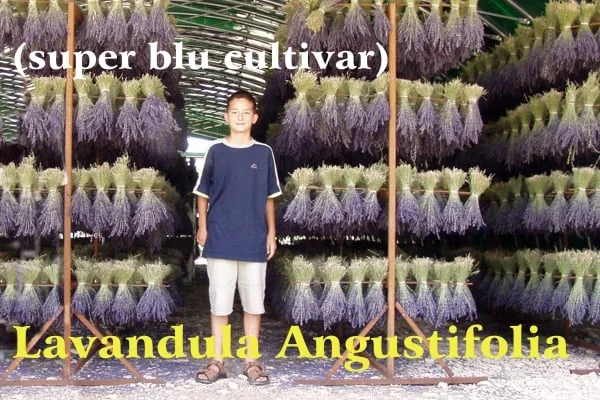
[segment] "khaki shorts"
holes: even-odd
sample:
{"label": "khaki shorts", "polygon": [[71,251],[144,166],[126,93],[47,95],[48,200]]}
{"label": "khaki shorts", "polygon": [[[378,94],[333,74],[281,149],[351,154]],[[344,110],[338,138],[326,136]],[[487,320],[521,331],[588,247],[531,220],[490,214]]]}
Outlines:
{"label": "khaki shorts", "polygon": [[211,307],[211,313],[218,316],[226,316],[232,314],[236,282],[244,311],[250,314],[263,314],[265,311],[264,306],[264,302],[266,282],[266,269],[267,263],[243,262],[239,261],[209,258],[207,261],[207,271],[209,279],[209,295]]}

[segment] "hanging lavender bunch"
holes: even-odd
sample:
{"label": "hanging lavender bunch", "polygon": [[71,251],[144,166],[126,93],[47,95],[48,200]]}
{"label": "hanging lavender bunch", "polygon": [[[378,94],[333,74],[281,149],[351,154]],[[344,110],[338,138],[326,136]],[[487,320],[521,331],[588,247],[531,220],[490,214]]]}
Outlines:
{"label": "hanging lavender bunch", "polygon": [[453,320],[457,321],[461,318],[468,318],[469,322],[477,318],[477,311],[475,301],[467,284],[468,277],[471,275],[475,260],[470,256],[468,255],[464,257],[457,257],[453,262],[453,279],[455,283],[455,287],[454,294],[451,301],[451,315]]}
{"label": "hanging lavender bunch", "polygon": [[59,286],[61,273],[61,269],[58,263],[51,263],[43,269],[44,274],[48,277],[49,281],[53,285],[51,290],[48,294],[42,306],[42,317],[41,321],[48,321],[58,313],[61,307],[60,290]]}
{"label": "hanging lavender bunch", "polygon": [[552,60],[554,56],[551,51],[557,39],[557,31],[559,28],[559,24],[557,12],[560,6],[558,1],[551,1],[546,4],[546,13],[547,27],[544,42],[544,57],[540,67],[541,77],[545,80],[552,83],[556,78],[556,72],[552,68]]}
{"label": "hanging lavender bunch", "polygon": [[532,313],[540,314],[544,314],[552,311],[552,301],[554,289],[553,273],[557,270],[556,259],[556,254],[552,253],[550,254],[545,254],[542,258],[543,267],[544,271],[544,275],[541,281],[538,289],[535,294],[534,303],[532,310]]}
{"label": "hanging lavender bunch", "polygon": [[18,173],[17,168],[13,162],[0,168],[0,187],[2,188],[2,192],[0,196],[0,237],[11,237],[16,229],[15,226],[16,223],[15,218],[17,214],[19,205],[12,192],[18,184]]}
{"label": "hanging lavender bunch", "polygon": [[545,231],[548,225],[548,205],[545,199],[545,194],[549,189],[549,177],[545,175],[536,175],[525,179],[530,200],[523,216],[523,225],[529,232],[536,233]]}
{"label": "hanging lavender bunch", "polygon": [[435,324],[436,320],[437,311],[435,302],[428,284],[428,280],[429,272],[433,265],[433,260],[429,258],[413,258],[411,269],[417,281],[416,292],[416,303],[419,316],[428,323]]}
{"label": "hanging lavender bunch", "polygon": [[320,86],[326,96],[320,108],[320,121],[322,121],[321,127],[326,129],[319,129],[323,133],[320,139],[324,144],[331,145],[336,142],[342,142],[346,148],[351,142],[351,136],[346,133],[347,131],[344,126],[344,118],[343,111],[338,103],[336,95],[345,80],[341,77],[323,77],[320,82]]}
{"label": "hanging lavender bunch", "polygon": [[63,78],[56,77],[50,79],[50,84],[53,88],[54,96],[54,101],[47,111],[45,123],[47,137],[52,150],[54,152],[59,155],[63,155],[64,147],[65,121],[65,90],[66,80]]}
{"label": "hanging lavender bunch", "polygon": [[486,176],[485,171],[481,171],[476,167],[470,169],[469,172],[468,181],[471,194],[463,206],[464,211],[463,222],[465,230],[468,229],[473,229],[478,230],[486,226],[485,225],[480,209],[479,200],[480,196],[490,187],[492,176]]}
{"label": "hanging lavender bunch", "polygon": [[419,206],[420,214],[419,230],[418,235],[422,239],[429,235],[439,236],[442,220],[442,211],[439,203],[435,197],[434,191],[440,179],[441,175],[440,171],[426,171],[418,174],[417,179],[420,184],[425,190],[425,191],[420,200]]}
{"label": "hanging lavender bunch", "polygon": [[420,312],[416,302],[415,294],[411,287],[405,282],[412,270],[412,265],[411,261],[402,259],[402,257],[396,257],[396,278],[397,282],[396,301],[400,304],[407,315],[412,318],[416,318]]}
{"label": "hanging lavender bunch", "polygon": [[573,185],[575,189],[574,195],[570,198],[569,209],[566,216],[567,222],[567,227],[573,232],[579,234],[588,229],[590,220],[590,206],[586,190],[590,185],[595,175],[595,169],[588,167],[583,168],[573,168]]}
{"label": "hanging lavender bunch", "polygon": [[569,279],[569,275],[574,271],[572,262],[572,258],[569,252],[563,252],[559,253],[556,253],[556,264],[561,276],[560,280],[554,290],[552,298],[552,315],[554,319],[559,312],[561,316],[566,316],[566,311],[565,306],[569,298],[571,291],[571,287]]}
{"label": "hanging lavender bunch", "polygon": [[314,111],[308,101],[307,93],[317,85],[317,75],[300,69],[292,78],[292,85],[295,90],[295,98],[286,103],[285,108],[285,114],[282,122],[284,129],[293,136],[293,140],[289,145],[294,148],[294,144],[303,143],[304,140],[314,137],[315,126],[314,125]]}
{"label": "hanging lavender bunch", "polygon": [[148,14],[145,5],[145,0],[135,0],[134,6],[129,19],[129,30],[130,50],[141,50],[142,48],[147,46],[150,28],[148,24]]}
{"label": "hanging lavender bunch", "polygon": [[343,31],[346,37],[346,40],[348,44],[356,46],[358,49],[364,43],[368,43],[368,38],[372,37],[372,28],[367,14],[360,5],[359,0],[350,0],[350,5],[345,17]]}
{"label": "hanging lavender bunch", "polygon": [[454,263],[448,262],[443,262],[435,261],[432,267],[434,275],[439,282],[439,288],[437,296],[437,302],[435,320],[435,327],[445,326],[452,317],[453,312],[452,309],[452,301],[453,295],[449,283],[454,272]]}
{"label": "hanging lavender bunch", "polygon": [[557,4],[557,9],[556,13],[560,27],[561,33],[553,44],[552,47],[550,59],[547,60],[549,69],[554,71],[556,77],[560,71],[569,72],[573,70],[577,61],[577,44],[573,37],[572,26],[579,16],[579,4],[570,2],[563,2]]}
{"label": "hanging lavender bunch", "polygon": [[562,101],[563,93],[553,89],[542,96],[542,100],[544,101],[549,112],[549,117],[543,137],[543,147],[545,154],[561,154],[559,137],[557,133],[560,122],[558,114]]}
{"label": "hanging lavender bunch", "polygon": [[42,319],[42,302],[34,284],[40,275],[44,265],[44,260],[42,257],[22,262],[23,274],[23,288],[14,306],[14,315],[16,319],[24,325],[32,325],[36,326],[44,322]]}
{"label": "hanging lavender bunch", "polygon": [[140,299],[136,307],[136,312],[138,321],[143,322],[166,322],[168,317],[176,308],[174,300],[168,290],[163,286],[163,282],[171,272],[171,266],[164,264],[160,261],[153,262],[155,263],[142,265],[137,269],[144,282],[148,285]]}
{"label": "hanging lavender bunch", "polygon": [[344,223],[346,232],[353,233],[360,229],[363,225],[364,211],[364,200],[357,191],[356,188],[357,183],[361,180],[365,168],[363,166],[355,167],[345,166],[343,169],[343,176],[346,188],[341,198],[341,204],[344,216],[343,225]]}
{"label": "hanging lavender bunch", "polygon": [[441,139],[447,147],[453,148],[460,143],[464,132],[464,128],[456,102],[462,90],[462,83],[458,80],[454,80],[444,85],[444,93],[443,95],[446,99],[438,114],[437,128],[442,139]]}
{"label": "hanging lavender bunch", "polygon": [[451,6],[445,28],[445,51],[449,66],[450,65],[456,62],[459,57],[457,57],[463,41],[463,22],[460,13],[460,0],[450,0]]}
{"label": "hanging lavender bunch", "polygon": [[580,3],[579,26],[575,42],[577,58],[582,62],[584,67],[592,68],[596,68],[600,60],[600,46],[590,27],[590,21],[596,12],[597,5],[589,3]]}
{"label": "hanging lavender bunch", "polygon": [[594,231],[600,229],[600,170],[596,169],[596,171],[591,185],[593,189],[593,193],[589,200],[590,207],[589,218],[589,226],[590,230]]}
{"label": "hanging lavender bunch", "polygon": [[534,117],[534,121],[529,142],[525,145],[527,154],[534,156],[542,157],[546,155],[543,149],[546,145],[544,142],[545,119],[547,108],[541,96],[535,96],[530,102],[530,108]]}
{"label": "hanging lavender bunch", "polygon": [[132,220],[132,224],[133,232],[136,237],[141,237],[146,233],[154,230],[169,218],[164,202],[154,193],[152,189],[154,184],[158,177],[158,171],[151,168],[146,168],[138,170],[134,173],[133,178],[134,183],[143,191],[142,195],[136,206]]}
{"label": "hanging lavender bunch", "polygon": [[113,200],[113,206],[110,218],[110,223],[111,229],[109,235],[110,238],[117,238],[125,240],[131,232],[130,222],[131,218],[131,205],[127,196],[126,189],[132,184],[131,177],[131,172],[129,169],[129,160],[128,156],[123,156],[117,159],[111,170],[116,190]]}
{"label": "hanging lavender bunch", "polygon": [[420,215],[419,205],[415,197],[412,192],[411,188],[415,179],[416,169],[407,164],[402,164],[397,167],[397,185],[399,189],[396,219],[397,221],[397,229],[399,234],[408,233],[417,233],[418,231]]}
{"label": "hanging lavender bunch", "polygon": [[67,36],[67,19],[65,14],[60,5],[59,0],[49,0],[48,8],[45,14],[43,21],[44,32],[43,34],[45,43],[47,44],[48,50],[61,51],[65,48],[65,39]]}
{"label": "hanging lavender bunch", "polygon": [[91,209],[92,205],[87,193],[86,188],[91,179],[91,173],[89,170],[81,169],[77,169],[73,171],[73,183],[76,188],[73,194],[71,204],[71,213],[72,221],[76,228],[85,230],[89,232],[93,231],[93,221]]}
{"label": "hanging lavender bunch", "polygon": [[565,102],[563,106],[561,119],[556,132],[558,140],[560,141],[560,146],[563,151],[570,149],[577,151],[579,150],[583,139],[581,125],[580,125],[576,109],[576,103],[578,87],[575,84],[569,83],[565,93]]}
{"label": "hanging lavender bunch", "polygon": [[509,193],[512,197],[512,203],[508,218],[509,233],[516,233],[521,230],[524,216],[528,206],[528,202],[522,194],[523,189],[525,186],[525,182],[523,176],[519,176],[510,179],[506,184]]}
{"label": "hanging lavender bunch", "polygon": [[[372,86],[376,94],[366,106],[366,122],[367,120],[366,136],[370,136],[372,141],[375,137],[376,133],[389,121],[390,113],[388,97],[389,81],[389,73],[384,73],[378,77],[372,82]],[[367,142],[367,138],[363,141]],[[360,149],[364,151],[367,149]]]}
{"label": "hanging lavender bunch", "polygon": [[311,35],[306,23],[309,13],[305,3],[301,1],[293,4],[289,3],[285,6],[289,9],[288,13],[286,47],[295,48],[299,48],[302,42],[309,43]]}
{"label": "hanging lavender bunch", "polygon": [[410,80],[399,79],[397,82],[397,93],[400,99],[400,104],[398,109],[396,126],[396,130],[399,140],[399,146],[407,140],[407,139],[416,134],[417,130],[417,116],[415,112],[412,108],[409,99],[409,97],[413,88],[413,84]]}
{"label": "hanging lavender bunch", "polygon": [[36,198],[33,191],[37,189],[38,179],[37,172],[35,166],[35,160],[33,155],[23,159],[17,170],[21,192],[19,198],[19,205],[15,220],[17,231],[15,236],[19,238],[34,236],[38,230],[37,227],[38,218]]}
{"label": "hanging lavender bunch", "polygon": [[496,253],[499,255],[494,257],[494,263],[490,262],[489,266],[493,271],[493,278],[489,286],[489,290],[485,294],[484,298],[489,306],[494,306],[496,299],[496,297],[502,284],[503,278],[502,274],[504,270],[503,261],[503,255]]}
{"label": "hanging lavender bunch", "polygon": [[0,47],[15,46],[13,45],[23,37],[20,31],[21,27],[17,16],[13,13],[10,0],[0,0]]}
{"label": "hanging lavender bunch", "polygon": [[476,85],[466,85],[463,90],[463,95],[467,100],[467,106],[466,115],[464,119],[464,127],[462,135],[462,144],[477,144],[480,135],[483,129],[483,123],[478,105],[477,105],[479,98],[485,94],[485,90],[481,87]]}
{"label": "hanging lavender bunch", "polygon": [[77,108],[75,122],[75,131],[78,143],[82,143],[91,142],[95,140],[89,125],[88,116],[94,106],[93,102],[90,98],[96,88],[91,77],[86,75],[83,78],[74,80],[74,86],[77,93]]}
{"label": "hanging lavender bunch", "polygon": [[153,0],[153,4],[148,19],[150,41],[158,41],[158,48],[164,50],[171,49],[175,40],[176,33],[175,28],[171,22],[167,13],[167,9],[169,5],[169,0]]}
{"label": "hanging lavender bunch", "polygon": [[495,296],[491,299],[494,307],[507,307],[509,303],[511,292],[515,282],[515,272],[517,267],[516,256],[506,256],[501,258],[501,263],[504,273],[501,281],[497,287]]}
{"label": "hanging lavender bunch", "polygon": [[[508,297],[506,306],[514,310],[521,310],[522,305],[521,300],[526,287],[526,280],[525,275],[528,269],[530,269],[530,265],[527,261],[528,257],[539,257],[539,250],[524,250],[522,251],[517,251],[515,254],[517,265],[517,275]],[[533,254],[529,252],[534,252]]]}
{"label": "hanging lavender bunch", "polygon": [[418,127],[418,131],[422,138],[423,143],[430,143],[429,145],[432,149],[424,149],[424,150],[433,152],[434,147],[432,142],[437,141],[437,133],[435,130],[437,117],[436,116],[436,111],[432,101],[432,98],[434,87],[426,83],[416,82],[414,85],[415,90],[419,95],[422,98],[421,103],[417,112]]}
{"label": "hanging lavender bunch", "polygon": [[48,191],[47,196],[43,202],[40,212],[39,225],[40,235],[44,237],[55,237],[63,231],[63,219],[64,211],[62,195],[57,189],[66,183],[66,176],[63,170],[56,168],[50,168],[42,171],[40,175],[40,182]]}
{"label": "hanging lavender bunch", "polygon": [[27,43],[30,50],[39,50],[48,49],[48,41],[46,35],[47,34],[44,22],[45,17],[44,13],[40,13],[36,0],[28,0],[27,16],[23,26],[23,41]]}
{"label": "hanging lavender bunch", "polygon": [[132,151],[137,148],[142,144],[143,136],[143,132],[141,128],[141,124],[138,107],[138,97],[142,91],[139,80],[130,80],[122,82],[122,87],[125,99],[121,108],[115,125],[117,134],[119,134],[124,146],[127,151]]}
{"label": "hanging lavender bunch", "polygon": [[318,6],[318,7],[310,12],[306,18],[305,23],[312,33],[314,34],[322,31],[325,26],[325,16],[328,12],[333,11],[336,4],[340,2],[340,0],[320,0]]}
{"label": "hanging lavender bunch", "polygon": [[73,311],[89,318],[91,318],[91,313],[93,305],[94,291],[90,285],[94,279],[94,272],[95,266],[91,260],[86,258],[76,257],[75,256],[74,261],[76,268],[73,272],[76,275],[77,285],[72,297],[72,304],[71,304]]}
{"label": "hanging lavender bunch", "polygon": [[595,282],[593,291],[590,297],[590,301],[588,318],[591,324],[597,324],[600,320],[600,284],[598,283],[600,278],[600,261],[596,255],[589,270],[590,274],[595,275]]}
{"label": "hanging lavender bunch", "polygon": [[386,258],[378,257],[368,257],[366,261],[369,265],[369,269],[367,271],[367,276],[370,281],[367,293],[364,300],[367,308],[366,313],[365,320],[370,321],[372,320],[382,313],[386,305],[386,299],[383,290],[383,281],[387,278],[388,262]]}
{"label": "hanging lavender bunch", "polygon": [[445,33],[446,29],[442,19],[441,4],[441,0],[431,0],[430,5],[430,13],[424,24],[424,28],[426,39],[428,59],[429,61],[429,74],[435,74],[446,60],[444,55],[446,43],[445,40]]}
{"label": "hanging lavender bunch", "polygon": [[560,171],[553,171],[550,176],[550,181],[551,179],[554,188],[555,196],[547,211],[548,215],[548,229],[550,232],[559,233],[564,231],[567,225],[565,216],[567,215],[568,205],[564,194],[570,180],[569,176]]}
{"label": "hanging lavender bunch", "polygon": [[120,83],[116,77],[109,73],[104,72],[96,78],[96,81],[100,94],[98,99],[94,105],[86,114],[84,118],[84,123],[90,131],[89,138],[93,141],[101,139],[111,139],[114,133],[115,116],[114,111],[114,98],[119,91],[120,87]]}
{"label": "hanging lavender bunch", "polygon": [[343,176],[343,168],[336,166],[325,166],[325,165],[316,170],[320,181],[323,186],[323,190],[318,194],[313,204],[310,217],[310,229],[317,232],[321,232],[324,234],[328,234],[340,224],[341,224],[344,218],[342,207],[333,189],[334,186],[340,182]]}
{"label": "hanging lavender bunch", "polygon": [[[509,196],[509,191],[506,183],[500,182],[493,186],[493,190],[499,201],[499,205],[496,216],[494,221],[494,225],[490,225],[493,232],[499,235],[511,233],[514,233],[516,227],[511,223],[511,208],[508,200]],[[521,221],[519,220],[519,226]]]}
{"label": "hanging lavender bunch", "polygon": [[526,286],[523,291],[520,299],[514,304],[515,308],[520,306],[520,310],[524,313],[533,313],[535,308],[536,294],[538,293],[541,282],[539,274],[540,265],[542,256],[540,251],[536,249],[537,250],[528,250],[524,251],[523,257],[528,270],[530,271],[530,276]]}
{"label": "hanging lavender bunch", "polygon": [[345,109],[344,118],[347,134],[353,137],[352,143],[355,150],[365,147],[363,143],[365,136],[363,133],[367,119],[366,112],[361,99],[365,83],[363,80],[353,79],[347,79],[346,84],[348,91],[348,98],[345,103]]}
{"label": "hanging lavender bunch", "polygon": [[285,222],[291,222],[301,228],[306,227],[309,225],[312,206],[312,202],[310,196],[310,191],[308,187],[315,179],[315,172],[310,168],[299,168],[292,173],[290,178],[289,185],[296,188],[296,193],[294,197],[287,207],[283,218]]}
{"label": "hanging lavender bunch", "polygon": [[545,54],[546,50],[544,40],[544,35],[548,28],[548,20],[544,17],[537,17],[532,20],[534,35],[534,39],[529,59],[527,61],[527,74],[523,76],[537,77],[537,79],[531,80],[527,80],[530,88],[535,86],[540,76],[543,63],[545,59]]}
{"label": "hanging lavender bunch", "polygon": [[367,317],[367,310],[364,298],[362,285],[369,266],[368,262],[364,259],[353,259],[348,269],[348,275],[351,282],[347,294],[347,321],[351,324],[352,328],[362,328],[368,322]]}
{"label": "hanging lavender bunch", "polygon": [[0,318],[9,321],[14,319],[14,310],[17,299],[19,295],[17,289],[17,267],[16,262],[2,262],[0,265],[0,269],[6,285],[2,294],[0,297]]}
{"label": "hanging lavender bunch", "polygon": [[426,34],[423,25],[419,18],[416,5],[414,0],[407,0],[405,9],[397,27],[397,43],[398,53],[400,57],[415,63],[419,67],[425,63],[424,57],[425,53]]}
{"label": "hanging lavender bunch", "polygon": [[375,0],[373,7],[374,7],[373,14],[373,29],[375,37],[381,44],[386,45],[388,42],[389,32],[391,29],[391,23],[384,9],[383,0]]}
{"label": "hanging lavender bunch", "polygon": [[600,127],[595,115],[594,105],[600,94],[600,90],[599,77],[597,72],[589,74],[588,78],[581,87],[579,91],[584,104],[584,106],[579,116],[578,123],[581,134],[582,150],[583,150],[587,147],[597,148],[600,143]]}
{"label": "hanging lavender bunch", "polygon": [[45,126],[46,117],[45,104],[47,95],[51,88],[51,83],[50,78],[32,78],[33,88],[30,92],[31,99],[22,120],[21,129],[25,134],[31,147],[39,147],[48,142],[47,139],[47,132]]}
{"label": "hanging lavender bunch", "polygon": [[106,47],[117,52],[122,51],[126,51],[129,44],[128,31],[128,25],[125,16],[122,0],[112,0],[109,11],[103,29],[103,33],[106,43]]}
{"label": "hanging lavender bunch", "polygon": [[100,286],[95,296],[91,313],[93,318],[101,321],[105,324],[112,324],[112,315],[110,307],[114,296],[114,292],[110,285],[113,279],[115,270],[113,261],[103,261],[95,263],[95,274],[98,278],[100,282]]}
{"label": "hanging lavender bunch", "polygon": [[342,321],[346,317],[347,303],[346,298],[341,285],[341,280],[346,274],[346,267],[343,265],[341,257],[331,256],[325,262],[321,272],[326,285],[320,306],[320,310],[323,320],[325,330],[329,329],[335,324]]}
{"label": "hanging lavender bunch", "polygon": [[103,163],[103,164],[92,169],[91,174],[93,182],[96,188],[96,192],[92,206],[92,233],[96,235],[102,235],[110,232],[110,220],[113,210],[113,206],[105,191],[111,186],[112,180],[112,174],[108,163]]}
{"label": "hanging lavender bunch", "polygon": [[131,289],[127,284],[132,278],[136,270],[137,259],[126,259],[115,262],[114,278],[115,282],[118,286],[110,307],[110,311],[112,315],[112,322],[116,325],[128,325],[133,323],[137,320],[136,309],[137,304]]}
{"label": "hanging lavender bunch", "polygon": [[593,252],[589,251],[570,251],[569,253],[572,269],[575,275],[575,282],[572,287],[569,297],[564,306],[565,315],[569,321],[570,326],[582,324],[588,312],[590,304],[588,295],[584,287],[584,277],[590,269],[595,257]]}
{"label": "hanging lavender bunch", "polygon": [[295,294],[291,301],[291,310],[288,310],[292,321],[302,326],[309,321],[321,319],[321,314],[318,302],[310,286],[311,281],[315,273],[315,269],[312,263],[301,256],[295,256],[291,263],[291,270],[293,282],[292,284],[296,286]]}
{"label": "hanging lavender bunch", "polygon": [[378,200],[377,193],[385,183],[387,179],[387,167],[382,164],[374,164],[364,170],[363,177],[364,181],[367,187],[367,192],[364,201],[364,223],[376,223],[382,210]]}
{"label": "hanging lavender bunch", "polygon": [[484,29],[483,22],[477,11],[478,0],[468,0],[468,5],[467,12],[464,19],[462,29],[462,46],[464,50],[462,53],[462,58],[466,59],[473,53],[479,52],[482,48],[484,44]]}
{"label": "hanging lavender bunch", "polygon": [[87,0],[86,8],[87,10],[87,15],[82,26],[80,35],[78,35],[78,48],[96,52],[102,49],[106,38],[104,34],[105,18],[100,4],[100,0]]}
{"label": "hanging lavender bunch", "polygon": [[459,195],[459,190],[464,184],[466,179],[467,173],[457,168],[443,168],[441,175],[442,186],[449,192],[447,201],[441,216],[441,228],[444,233],[453,233],[464,234],[466,229],[464,215],[464,208]]}

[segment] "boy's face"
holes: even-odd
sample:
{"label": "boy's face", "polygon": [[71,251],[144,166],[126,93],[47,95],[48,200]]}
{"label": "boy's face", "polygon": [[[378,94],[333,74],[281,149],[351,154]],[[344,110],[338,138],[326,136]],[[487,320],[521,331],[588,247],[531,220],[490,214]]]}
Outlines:
{"label": "boy's face", "polygon": [[243,98],[238,98],[232,100],[224,116],[225,120],[229,125],[232,133],[241,133],[245,134],[250,132],[253,124],[257,122],[258,116],[253,108],[252,102]]}

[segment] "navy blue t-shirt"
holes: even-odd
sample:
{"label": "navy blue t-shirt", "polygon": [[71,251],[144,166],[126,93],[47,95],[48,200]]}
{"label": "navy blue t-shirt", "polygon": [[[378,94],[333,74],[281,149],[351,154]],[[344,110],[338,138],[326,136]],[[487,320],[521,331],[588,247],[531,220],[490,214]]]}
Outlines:
{"label": "navy blue t-shirt", "polygon": [[203,257],[225,259],[250,262],[267,262],[266,244],[267,229],[265,207],[267,199],[276,197],[282,194],[279,184],[273,153],[269,146],[253,141],[248,146],[234,147],[224,139],[216,141],[209,147],[200,179],[194,193],[208,199],[209,204],[207,218],[207,238],[203,252]]}

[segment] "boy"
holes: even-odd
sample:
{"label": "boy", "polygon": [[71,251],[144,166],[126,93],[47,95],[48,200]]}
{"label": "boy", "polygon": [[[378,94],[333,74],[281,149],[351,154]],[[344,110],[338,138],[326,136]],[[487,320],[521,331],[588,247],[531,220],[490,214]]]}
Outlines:
{"label": "boy", "polygon": [[[209,365],[197,373],[196,380],[202,383],[211,383],[226,376],[222,355],[222,328],[228,324],[228,317],[232,311],[236,280],[244,312],[244,331],[246,336],[259,337],[261,316],[264,312],[266,262],[273,257],[276,249],[275,220],[275,198],[281,194],[273,153],[270,147],[254,141],[251,135],[251,128],[258,118],[255,101],[251,94],[245,91],[238,91],[229,97],[224,117],[230,128],[230,134],[226,138],[213,142],[207,151],[205,164],[198,185],[194,191],[198,198],[199,221],[197,240],[200,245],[204,246],[203,255],[207,260],[207,269],[209,280],[209,293],[211,308],[211,330],[214,341],[216,355]],[[247,358],[244,370],[250,384],[260,385],[269,383],[269,379],[261,365],[254,359]]]}

